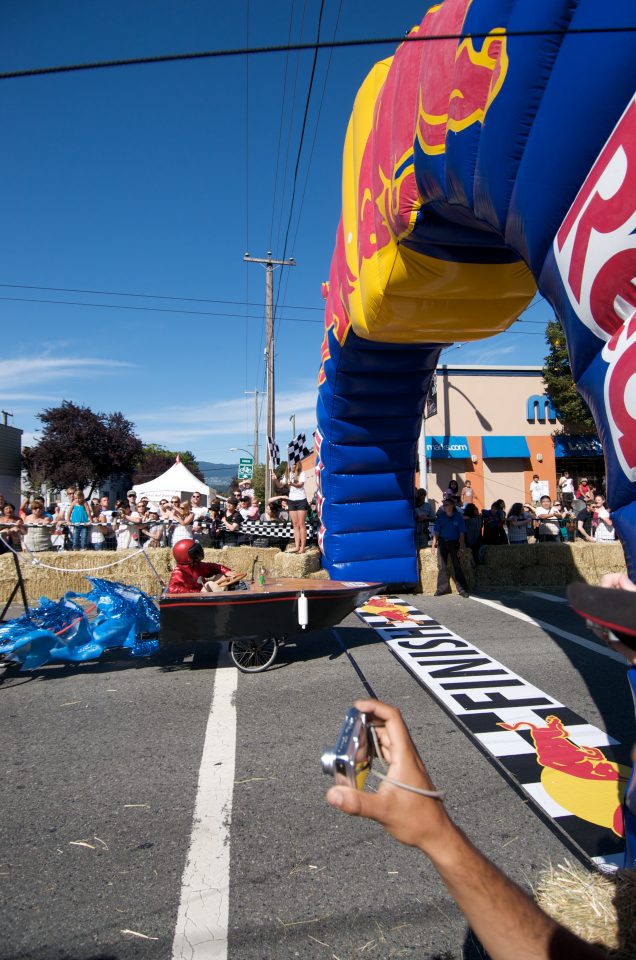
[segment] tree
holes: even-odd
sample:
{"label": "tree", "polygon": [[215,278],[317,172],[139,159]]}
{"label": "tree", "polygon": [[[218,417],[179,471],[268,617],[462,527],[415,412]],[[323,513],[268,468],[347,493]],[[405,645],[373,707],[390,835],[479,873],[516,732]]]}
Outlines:
{"label": "tree", "polygon": [[119,412],[109,414],[93,412],[90,408],[65,401],[60,406],[46,409],[37,416],[44,426],[40,441],[34,446],[25,448],[23,452],[23,465],[32,484],[37,485],[46,482],[59,489],[73,484],[80,488],[90,487],[90,495],[95,487],[112,475],[130,473],[140,454],[142,445],[134,430],[133,424]]}
{"label": "tree", "polygon": [[171,451],[158,444],[143,444],[133,480],[135,484],[144,483],[152,480],[169,469],[175,462],[177,456],[201,482],[205,482],[203,474],[193,453],[189,450],[181,451]]}
{"label": "tree", "polygon": [[543,375],[546,386],[546,391],[566,432],[584,434],[596,434],[596,427],[591,413],[587,405],[577,391],[573,379],[565,336],[560,322],[556,318],[548,323],[546,330],[546,341],[550,350],[544,361]]}

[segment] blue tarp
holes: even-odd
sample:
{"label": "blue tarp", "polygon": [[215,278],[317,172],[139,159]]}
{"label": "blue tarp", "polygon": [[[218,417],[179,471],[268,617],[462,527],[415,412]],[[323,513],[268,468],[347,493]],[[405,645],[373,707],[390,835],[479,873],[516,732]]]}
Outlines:
{"label": "blue tarp", "polygon": [[[158,649],[159,613],[149,596],[137,588],[96,578],[88,578],[93,590],[86,594],[70,592],[57,602],[41,596],[39,607],[30,610],[29,614],[0,625],[0,654],[20,664],[22,669],[33,669],[52,662],[64,663],[83,662],[99,658],[106,649],[125,648],[134,656],[150,655]],[[95,605],[100,613],[90,622],[83,607],[74,601],[77,597]]]}
{"label": "blue tarp", "polygon": [[525,436],[486,436],[482,438],[482,455],[484,459],[523,458],[530,458],[530,453],[526,438]]}

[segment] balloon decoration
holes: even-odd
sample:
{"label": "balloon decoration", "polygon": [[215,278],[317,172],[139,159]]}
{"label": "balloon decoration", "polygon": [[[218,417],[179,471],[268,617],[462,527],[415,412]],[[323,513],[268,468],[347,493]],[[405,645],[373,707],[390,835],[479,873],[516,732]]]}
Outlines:
{"label": "balloon decoration", "polygon": [[325,333],[320,371],[316,447],[322,548],[327,568],[337,578],[412,582],[418,579],[413,524],[414,473],[423,404],[442,347],[450,342],[479,340],[507,329],[538,291],[551,303],[565,330],[574,378],[595,419],[606,458],[608,501],[634,577],[636,552],[636,63],[633,33],[620,28],[634,24],[634,0],[616,0],[602,7],[586,0],[445,0],[431,7],[393,57],[375,65],[357,95],[344,146],[342,208],[326,295]]}

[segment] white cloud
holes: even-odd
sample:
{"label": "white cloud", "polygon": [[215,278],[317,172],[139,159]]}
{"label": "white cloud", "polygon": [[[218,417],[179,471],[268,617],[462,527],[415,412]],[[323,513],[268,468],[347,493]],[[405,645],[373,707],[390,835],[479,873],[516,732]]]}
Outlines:
{"label": "white cloud", "polygon": [[502,358],[519,352],[519,347],[511,345],[510,346],[495,348],[497,349],[486,348],[476,355],[469,358],[464,355],[461,362],[468,362],[476,364],[488,364],[492,363],[498,358]]}
{"label": "white cloud", "polygon": [[10,389],[14,386],[18,388],[53,380],[58,382],[70,378],[89,378],[106,375],[114,370],[133,367],[136,365],[125,361],[85,357],[56,357],[43,356],[39,357],[27,357],[3,360],[0,370],[0,387],[4,390]]}
{"label": "white cloud", "polygon": [[[254,402],[252,398],[241,395],[210,404],[173,405],[132,413],[129,417],[135,424],[144,442],[154,442],[174,447],[195,445],[197,440],[214,437],[228,437],[228,446],[245,442],[246,438],[252,443],[254,424]],[[303,431],[310,435],[315,427],[317,388],[304,383],[298,390],[282,392],[276,395],[276,416],[277,436],[287,438],[291,435],[290,416],[295,414],[297,431]],[[266,413],[264,401],[260,413],[259,429],[264,443]]]}

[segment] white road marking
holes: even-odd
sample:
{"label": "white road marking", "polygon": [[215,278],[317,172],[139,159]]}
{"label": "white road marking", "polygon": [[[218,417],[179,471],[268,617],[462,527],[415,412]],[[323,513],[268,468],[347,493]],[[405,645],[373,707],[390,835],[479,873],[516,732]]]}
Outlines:
{"label": "white road marking", "polygon": [[229,885],[230,879],[230,828],[235,764],[237,719],[235,701],[239,672],[229,665],[229,660],[221,656],[215,674],[213,698],[207,725],[195,803],[191,841],[182,881],[181,895],[171,960],[226,960],[228,951]]}
{"label": "white road marking", "polygon": [[605,656],[627,666],[625,659],[619,654],[576,634],[560,629],[549,623],[532,617],[520,611],[510,609],[495,601],[471,595],[470,599],[488,606],[508,615],[539,627],[547,632],[551,633],[577,644],[600,655]]}
{"label": "white road marking", "polygon": [[562,604],[567,604],[568,602],[566,598],[560,596],[539,591],[529,590],[523,590],[524,595],[528,595],[554,602]]}

